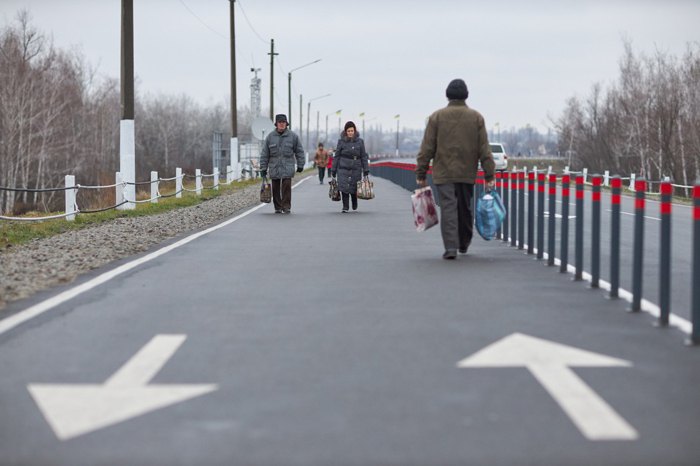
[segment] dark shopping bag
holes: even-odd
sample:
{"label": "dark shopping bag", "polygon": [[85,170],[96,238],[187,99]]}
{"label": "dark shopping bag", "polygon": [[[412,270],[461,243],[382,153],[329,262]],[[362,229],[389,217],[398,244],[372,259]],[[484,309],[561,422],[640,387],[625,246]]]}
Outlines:
{"label": "dark shopping bag", "polygon": [[260,202],[265,203],[270,203],[272,200],[271,184],[268,182],[266,177],[263,177],[261,186],[260,191]]}
{"label": "dark shopping bag", "polygon": [[506,215],[506,211],[499,194],[494,190],[486,192],[477,199],[476,212],[476,224],[477,230],[481,237],[487,240],[492,240],[495,236],[503,221]]}
{"label": "dark shopping bag", "polygon": [[424,231],[439,223],[436,206],[430,187],[418,188],[411,197],[414,219],[414,223],[418,232]]}
{"label": "dark shopping bag", "polygon": [[339,201],[341,200],[341,196],[340,192],[338,188],[337,182],[338,181],[334,178],[330,180],[329,185],[329,198],[333,201]]}

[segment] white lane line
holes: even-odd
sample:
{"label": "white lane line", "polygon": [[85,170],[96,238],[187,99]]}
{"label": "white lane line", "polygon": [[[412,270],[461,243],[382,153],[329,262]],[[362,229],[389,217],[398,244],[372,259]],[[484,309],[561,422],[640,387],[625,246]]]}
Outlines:
{"label": "white lane line", "polygon": [[[159,257],[194,240],[231,224],[268,205],[262,203],[239,215],[209,228],[189,236],[140,258],[134,260],[102,274],[84,283],[43,301],[0,321],[0,335],[35,317],[108,281],[143,264]],[[294,184],[292,188],[296,187],[311,177],[307,177]]]}

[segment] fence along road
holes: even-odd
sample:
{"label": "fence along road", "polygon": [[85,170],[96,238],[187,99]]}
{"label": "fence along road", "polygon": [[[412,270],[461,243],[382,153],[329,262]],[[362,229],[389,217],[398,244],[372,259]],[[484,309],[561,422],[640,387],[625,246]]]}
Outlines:
{"label": "fence along road", "polygon": [[[679,317],[684,330],[690,327],[692,290],[693,206],[676,203],[671,208],[672,238],[670,248],[671,271],[670,276],[671,291],[670,300],[672,313]],[[507,243],[533,255],[538,251],[540,211],[538,194],[543,194],[544,230],[541,240],[548,252],[549,236],[548,221],[550,209],[549,183],[547,179],[544,191],[539,193],[539,182],[534,188],[532,197],[528,181],[524,185],[524,193],[519,190],[509,193],[508,200],[515,198],[519,201],[506,206],[509,212],[510,227],[507,233]],[[644,220],[644,236],[642,297],[654,306],[659,306],[660,262],[660,202],[647,196]],[[632,279],[635,211],[635,193],[627,190],[621,200],[620,253],[620,287],[630,292],[633,290]],[[608,191],[602,191],[601,196],[600,258],[600,279],[610,283],[611,196]],[[583,270],[586,274],[591,272],[592,230],[591,220],[593,208],[591,186],[585,186],[583,212]],[[386,175],[403,186],[414,186],[413,161],[408,158],[375,164],[375,170],[389,170]],[[575,234],[576,218],[575,175],[571,175],[568,216],[569,220],[568,236],[568,264],[575,267]],[[563,212],[561,174],[557,174],[556,194],[555,256],[558,260],[562,255],[561,217]],[[512,215],[513,205],[519,210],[521,193],[523,198],[522,215],[518,212],[515,223]],[[537,241],[530,241],[530,218]],[[523,247],[518,247],[521,223],[523,227]],[[503,185],[510,187],[513,183],[504,181]],[[534,199],[532,212],[530,216],[530,204]],[[680,321],[673,318],[672,324]]]}
{"label": "fence along road", "polygon": [[[675,328],[661,333],[650,325],[650,315],[625,313],[625,302],[606,299],[502,243],[475,239],[469,255],[444,262],[438,228],[419,234],[413,229],[408,192],[387,181],[375,178],[377,199],[360,202],[360,211],[341,215],[339,204],[328,201],[327,188],[311,178],[294,189],[292,215],[275,215],[268,205],[143,263],[0,334],[0,448],[5,463],[98,464],[522,464],[696,464],[700,449],[695,434],[700,426],[700,352],[681,345],[682,336]],[[83,285],[106,271],[80,279]]]}

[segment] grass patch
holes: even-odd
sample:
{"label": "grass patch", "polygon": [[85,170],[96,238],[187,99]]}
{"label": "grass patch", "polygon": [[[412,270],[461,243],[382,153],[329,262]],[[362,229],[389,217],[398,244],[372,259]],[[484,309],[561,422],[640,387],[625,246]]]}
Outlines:
{"label": "grass patch", "polygon": [[[80,214],[76,215],[75,221],[70,222],[63,219],[56,219],[32,222],[12,221],[0,220],[0,251],[37,239],[49,237],[69,231],[78,230],[94,225],[111,221],[118,218],[139,217],[153,215],[180,208],[192,206],[228,193],[237,191],[260,182],[259,180],[248,180],[240,182],[235,182],[230,185],[219,185],[219,190],[204,189],[201,196],[197,196],[195,193],[183,192],[183,197],[159,199],[158,203],[151,203],[137,204],[134,210],[110,210],[105,212]],[[43,213],[33,212],[22,217],[37,217],[59,214],[63,212]],[[194,186],[186,183],[185,187],[192,190]]]}

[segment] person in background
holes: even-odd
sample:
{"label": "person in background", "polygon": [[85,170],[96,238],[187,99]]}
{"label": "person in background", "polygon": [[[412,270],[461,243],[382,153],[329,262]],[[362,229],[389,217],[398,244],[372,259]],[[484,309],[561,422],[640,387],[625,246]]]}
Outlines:
{"label": "person in background", "polygon": [[358,207],[357,188],[357,182],[361,180],[363,176],[369,176],[369,170],[368,155],[365,150],[364,141],[360,138],[354,122],[348,121],[345,125],[340,139],[338,140],[335,151],[332,175],[337,178],[338,186],[342,196],[342,212],[347,213],[349,209],[349,200],[352,199],[352,209],[356,211]]}
{"label": "person in background", "polygon": [[[327,172],[328,178],[332,178],[332,168],[334,156],[334,150],[335,149],[331,148],[328,151],[328,155]],[[330,185],[330,181],[329,179],[329,183]]]}
{"label": "person in background", "polygon": [[320,184],[323,184],[324,177],[329,158],[328,151],[324,150],[323,143],[319,143],[318,148],[315,155],[314,163],[318,169],[318,173]]}
{"label": "person in background", "polygon": [[423,188],[427,185],[426,176],[432,159],[432,176],[440,198],[440,217],[441,233],[445,250],[443,254],[443,259],[451,260],[457,258],[457,251],[466,255],[473,235],[473,223],[472,200],[479,161],[483,169],[488,190],[494,187],[495,162],[491,153],[483,116],[475,110],[467,107],[468,89],[463,79],[455,79],[450,82],[446,90],[447,106],[434,112],[428,120],[416,165],[416,183]]}
{"label": "person in background", "polygon": [[301,174],[305,161],[304,150],[297,134],[289,130],[287,116],[279,113],[275,118],[275,126],[276,130],[268,134],[264,141],[260,159],[260,173],[265,178],[269,171],[272,187],[272,191],[275,213],[284,213],[289,214],[291,210],[291,180],[294,175],[296,165],[296,172]]}

